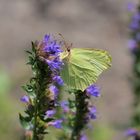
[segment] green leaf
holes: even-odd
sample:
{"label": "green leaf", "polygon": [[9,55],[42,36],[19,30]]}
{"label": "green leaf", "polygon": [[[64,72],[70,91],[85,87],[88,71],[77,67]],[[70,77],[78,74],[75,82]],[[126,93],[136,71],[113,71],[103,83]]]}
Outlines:
{"label": "green leaf", "polygon": [[31,45],[32,43],[32,51],[35,52],[36,52],[35,45],[36,47],[36,42],[35,44],[32,40]]}
{"label": "green leaf", "polygon": [[32,52],[31,52],[27,50],[25,50],[25,52],[31,55],[32,55]]}
{"label": "green leaf", "polygon": [[27,122],[28,121],[31,121],[31,117],[32,118],[34,113],[34,109],[35,109],[33,105],[29,105],[27,109],[26,108],[25,113],[29,115],[29,117],[26,117]]}
{"label": "green leaf", "polygon": [[20,123],[24,129],[29,130],[32,128],[32,125],[30,121],[28,119],[30,118],[24,117],[20,114],[19,113],[19,117]]}
{"label": "green leaf", "polygon": [[28,96],[32,98],[35,98],[36,96],[34,90],[34,89],[31,85],[27,84],[23,86],[22,85],[22,89],[27,92]]}

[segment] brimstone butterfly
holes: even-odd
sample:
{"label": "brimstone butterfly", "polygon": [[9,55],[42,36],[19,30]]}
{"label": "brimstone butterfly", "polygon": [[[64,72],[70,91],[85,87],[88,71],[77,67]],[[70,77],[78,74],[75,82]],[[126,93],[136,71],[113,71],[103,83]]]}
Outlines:
{"label": "brimstone butterfly", "polygon": [[63,52],[62,52],[60,57],[63,61],[64,62],[64,66],[61,72],[62,80],[63,78],[64,82],[68,87],[68,89],[73,89],[80,90],[84,91],[88,86],[96,82],[97,79],[102,72],[110,67],[111,63],[111,58],[107,51],[94,49],[80,48],[70,48]]}

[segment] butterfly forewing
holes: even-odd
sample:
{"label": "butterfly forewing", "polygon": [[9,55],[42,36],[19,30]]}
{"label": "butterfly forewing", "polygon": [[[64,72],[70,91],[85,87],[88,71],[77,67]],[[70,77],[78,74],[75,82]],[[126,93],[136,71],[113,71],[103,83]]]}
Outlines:
{"label": "butterfly forewing", "polygon": [[71,89],[75,89],[84,91],[88,86],[96,82],[97,79],[100,74],[106,69],[110,66],[111,62],[111,58],[108,52],[102,50],[90,49],[77,48],[73,48],[70,53],[69,58],[64,60],[66,62],[64,62],[65,64],[63,69],[61,73],[63,79],[66,85]]}

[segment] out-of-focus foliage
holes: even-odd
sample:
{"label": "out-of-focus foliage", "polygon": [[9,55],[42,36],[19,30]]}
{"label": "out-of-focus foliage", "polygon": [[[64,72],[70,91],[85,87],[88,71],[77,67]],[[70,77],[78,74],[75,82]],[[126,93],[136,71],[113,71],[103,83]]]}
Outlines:
{"label": "out-of-focus foliage", "polygon": [[99,124],[96,124],[93,129],[93,133],[92,138],[93,136],[94,140],[112,140],[113,138],[113,129],[109,126],[106,124],[101,124],[103,123]]}
{"label": "out-of-focus foliage", "polygon": [[132,12],[132,14],[131,21],[129,26],[130,30],[130,37],[129,44],[128,44],[132,55],[133,63],[132,69],[133,71],[133,76],[131,80],[131,82],[133,90],[133,95],[134,99],[133,103],[134,107],[133,108],[132,125],[134,127],[140,127],[140,110],[139,112],[140,108],[140,17],[139,19],[140,15],[140,4],[139,4],[134,7],[133,6],[134,12]]}
{"label": "out-of-focus foliage", "polygon": [[17,111],[17,107],[18,107],[16,103],[12,100],[12,95],[9,96],[8,94],[10,90],[11,86],[11,83],[10,78],[6,72],[4,70],[0,69],[0,115],[1,113],[0,118],[0,139],[4,140],[8,140],[9,138],[14,139],[19,139],[19,135],[15,135],[17,130],[18,131],[19,131],[17,125],[17,117],[16,117],[17,115],[15,111],[15,108]]}
{"label": "out-of-focus foliage", "polygon": [[0,69],[0,95],[5,94],[9,92],[11,86],[11,82],[9,77],[6,72],[2,69]]}

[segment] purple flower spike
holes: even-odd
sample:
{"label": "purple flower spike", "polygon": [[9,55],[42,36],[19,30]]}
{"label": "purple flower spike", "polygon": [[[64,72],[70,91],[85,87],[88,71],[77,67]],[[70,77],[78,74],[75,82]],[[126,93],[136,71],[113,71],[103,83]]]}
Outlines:
{"label": "purple flower spike", "polygon": [[50,92],[54,94],[54,95],[56,98],[59,92],[58,88],[56,86],[52,85],[49,87]]}
{"label": "purple flower spike", "polygon": [[89,106],[89,115],[90,119],[96,119],[96,115],[97,111],[95,106],[91,106],[90,108]]}
{"label": "purple flower spike", "polygon": [[29,103],[29,97],[25,95],[24,96],[20,98],[20,102],[21,101],[25,103]]}
{"label": "purple flower spike", "polygon": [[62,127],[62,122],[64,121],[60,120],[56,120],[52,122],[49,122],[48,125],[54,126],[56,128],[61,129]]}
{"label": "purple flower spike", "polygon": [[95,97],[99,97],[100,96],[99,87],[96,86],[96,85],[93,85],[89,86],[86,90],[87,94],[91,95]]}
{"label": "purple flower spike", "polygon": [[131,128],[127,130],[125,134],[127,136],[135,136],[138,132],[136,129],[132,128]]}
{"label": "purple flower spike", "polygon": [[86,135],[84,133],[82,136],[81,134],[80,140],[88,140]]}
{"label": "purple flower spike", "polygon": [[57,76],[53,77],[53,79],[58,85],[62,86],[64,84],[63,80],[60,76]]}
{"label": "purple flower spike", "polygon": [[49,118],[53,117],[56,112],[55,110],[49,110],[45,112],[45,117]]}

